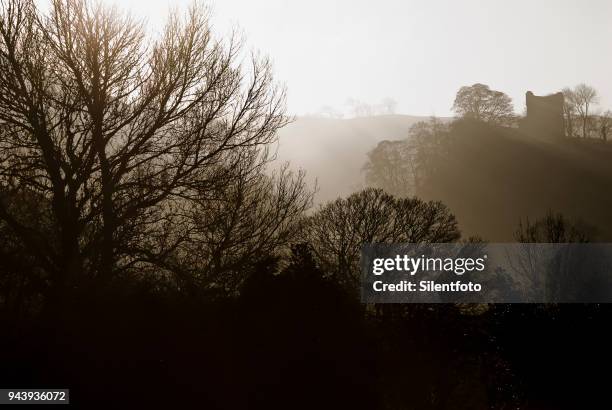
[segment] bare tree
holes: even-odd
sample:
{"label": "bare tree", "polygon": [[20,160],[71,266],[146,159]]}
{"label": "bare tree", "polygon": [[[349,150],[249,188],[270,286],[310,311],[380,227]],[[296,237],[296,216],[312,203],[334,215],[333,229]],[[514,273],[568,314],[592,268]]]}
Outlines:
{"label": "bare tree", "polygon": [[352,113],[354,118],[369,117],[374,115],[375,113],[374,109],[371,105],[354,98],[348,98],[346,102],[350,109]]}
{"label": "bare tree", "polygon": [[564,96],[568,103],[568,108],[571,107],[579,121],[582,129],[582,137],[585,138],[589,136],[589,125],[591,121],[591,111],[592,106],[598,103],[598,95],[596,90],[592,87],[585,84],[580,84],[572,89],[564,89]]}
{"label": "bare tree", "polygon": [[516,241],[522,243],[578,243],[589,242],[589,233],[587,227],[581,225],[572,221],[560,213],[554,213],[550,210],[544,217],[540,218],[533,222],[528,219],[519,222],[519,226],[515,234]]}
{"label": "bare tree", "polygon": [[397,101],[391,97],[387,97],[383,99],[381,104],[383,113],[388,115],[395,114],[395,113],[397,106]]}
{"label": "bare tree", "polygon": [[607,142],[609,136],[612,131],[612,111],[608,110],[598,115],[598,122],[597,126],[599,134],[603,142]]}
{"label": "bare tree", "polygon": [[583,288],[586,284],[592,293],[593,283],[589,283],[598,273],[597,265],[599,257],[596,247],[587,247],[579,248],[568,245],[574,243],[587,243],[592,240],[593,232],[592,228],[558,213],[548,211],[546,215],[532,222],[528,219],[521,221],[515,235],[518,244],[510,255],[511,269],[516,284],[522,288],[521,292],[536,301],[548,300],[553,301],[563,301],[572,300]]}
{"label": "bare tree", "polygon": [[456,241],[460,236],[456,220],[447,207],[438,202],[425,202],[415,198],[396,198],[379,189],[368,188],[343,199],[339,199],[323,206],[308,219],[305,236],[312,245],[316,256],[324,271],[335,275],[336,280],[354,290],[358,286],[359,270],[359,253],[362,245],[369,243],[439,243]]}
{"label": "bare tree", "polygon": [[[292,173],[286,164],[270,176],[260,170],[253,172],[248,161],[243,161],[235,171],[235,177],[225,185],[201,192],[198,200],[193,202],[186,211],[189,236],[176,249],[172,249],[171,258],[164,257],[170,272],[179,272],[177,284],[190,289],[206,289],[212,286],[222,287],[224,291],[236,291],[245,278],[245,273],[255,262],[271,256],[279,257],[288,252],[291,244],[300,241],[300,233],[304,218],[304,213],[312,204],[313,193],[306,186],[304,172]],[[164,249],[169,247],[163,245],[156,248]]]}
{"label": "bare tree", "polygon": [[512,102],[509,96],[502,92],[498,91],[492,90],[486,85],[478,83],[471,86],[467,86],[461,87],[456,96],[452,109],[458,116],[462,117],[499,125],[508,125],[513,121],[514,117]]}
{"label": "bare tree", "polygon": [[57,287],[66,287],[85,273],[98,280],[107,281],[122,270],[143,262],[133,251],[139,238],[153,237],[179,218],[173,211],[198,198],[200,193],[224,183],[227,173],[242,161],[239,151],[256,149],[274,141],[276,130],[288,121],[284,113],[284,91],[274,86],[270,64],[266,59],[253,57],[247,69],[238,62],[240,43],[233,38],[223,42],[212,37],[207,10],[194,5],[185,16],[171,15],[159,39],[148,39],[141,23],[101,3],[84,0],[53,0],[49,14],[42,14],[32,0],[5,0],[0,10],[0,180],[5,197],[31,192],[48,201],[54,224],[52,236],[22,217],[4,200],[0,202],[0,218],[16,233]]}
{"label": "bare tree", "polygon": [[577,115],[575,102],[575,98],[572,90],[566,87],[562,90],[564,97],[564,104],[563,108],[565,128],[565,132],[567,137],[576,137],[576,123]]}

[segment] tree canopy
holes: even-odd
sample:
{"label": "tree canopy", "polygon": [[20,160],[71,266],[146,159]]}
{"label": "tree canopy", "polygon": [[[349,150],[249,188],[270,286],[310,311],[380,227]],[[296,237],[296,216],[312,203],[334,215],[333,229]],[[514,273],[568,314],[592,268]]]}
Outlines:
{"label": "tree canopy", "polygon": [[511,97],[500,91],[492,90],[485,84],[477,83],[470,86],[462,86],[457,93],[452,109],[458,116],[462,117],[499,125],[508,125],[514,117],[512,102]]}
{"label": "tree canopy", "polygon": [[440,243],[457,241],[460,237],[456,219],[446,206],[439,202],[426,202],[416,198],[397,198],[380,189],[369,188],[329,203],[323,206],[308,219],[305,236],[313,247],[315,254],[324,270],[335,277],[337,281],[352,289],[356,289],[359,282],[359,253],[364,243]]}

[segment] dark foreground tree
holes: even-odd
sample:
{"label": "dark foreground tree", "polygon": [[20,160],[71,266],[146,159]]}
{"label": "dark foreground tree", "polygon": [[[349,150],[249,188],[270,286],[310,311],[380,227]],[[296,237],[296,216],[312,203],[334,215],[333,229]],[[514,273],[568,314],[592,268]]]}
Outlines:
{"label": "dark foreground tree", "polygon": [[[168,243],[167,237],[161,236],[153,247],[170,251],[161,254],[160,263],[154,268],[158,270],[162,265],[171,273],[176,273],[176,283],[181,287],[192,290],[214,288],[221,288],[226,292],[235,292],[248,275],[248,269],[266,258],[281,256],[288,251],[292,243],[300,240],[300,228],[304,220],[304,212],[311,206],[313,194],[306,188],[304,172],[292,173],[286,164],[272,174],[265,174],[251,163],[258,158],[245,159],[233,171],[234,177],[224,185],[204,192],[184,210],[186,217],[185,236],[177,246]],[[169,231],[176,232],[178,227],[171,227]]]}
{"label": "dark foreground tree", "polygon": [[[53,0],[49,13],[41,13],[33,0],[6,0],[0,11],[0,218],[46,274],[45,279],[57,289],[68,288],[86,279],[106,283],[118,274],[157,261],[169,247],[142,249],[150,238],[165,236],[170,248],[175,248],[186,239],[185,231],[168,233],[167,227],[187,225],[187,216],[179,211],[202,197],[202,193],[231,182],[240,163],[243,176],[249,174],[245,164],[258,169],[265,157],[262,147],[275,140],[275,131],[288,121],[284,113],[284,91],[274,86],[269,60],[253,57],[246,68],[239,61],[240,44],[233,38],[223,42],[212,37],[207,10],[193,5],[183,18],[172,14],[158,39],[147,38],[142,24],[98,2],[83,0]],[[49,226],[41,226],[10,201],[23,196],[40,197],[39,206],[48,206]],[[258,160],[244,162],[245,155]]]}
{"label": "dark foreground tree", "polygon": [[457,241],[460,237],[456,220],[447,207],[438,202],[425,202],[417,198],[396,198],[380,189],[369,188],[351,195],[345,199],[339,199],[323,206],[308,219],[306,231],[306,237],[313,247],[315,254],[325,273],[334,275],[336,280],[353,290],[357,288],[359,279],[359,267],[360,251],[363,244],[372,243],[440,243]]}

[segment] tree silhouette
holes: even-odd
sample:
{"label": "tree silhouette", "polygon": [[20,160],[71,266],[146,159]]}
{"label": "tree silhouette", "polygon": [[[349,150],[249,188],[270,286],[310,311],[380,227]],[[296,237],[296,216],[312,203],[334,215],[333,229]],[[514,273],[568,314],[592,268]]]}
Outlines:
{"label": "tree silhouette", "polygon": [[599,135],[603,142],[607,142],[609,136],[612,131],[612,111],[608,110],[602,113],[598,116],[598,120],[597,124]]}
{"label": "tree silhouette", "polygon": [[179,272],[177,283],[192,290],[205,289],[210,286],[222,287],[228,291],[237,291],[245,278],[245,273],[253,264],[270,257],[287,253],[291,244],[300,240],[299,235],[304,213],[312,205],[312,192],[307,189],[302,171],[295,175],[285,165],[270,176],[257,167],[255,171],[246,159],[233,170],[237,174],[224,185],[200,193],[200,197],[184,210],[188,220],[184,229],[186,238],[175,248],[165,245],[158,247],[170,249],[169,254],[163,254],[159,264],[164,263],[170,272]]}
{"label": "tree silhouette", "polygon": [[577,117],[580,122],[582,129],[582,137],[585,138],[589,136],[589,126],[592,114],[591,111],[593,105],[597,104],[598,100],[598,92],[592,87],[582,83],[572,89],[566,88],[564,90],[564,96],[567,101],[568,109],[568,115],[573,115]]}
{"label": "tree silhouette", "polygon": [[569,219],[561,213],[554,213],[550,210],[544,217],[537,219],[532,223],[528,219],[519,222],[519,226],[515,234],[515,238],[517,242],[526,243],[580,243],[589,242],[590,234],[588,227]]}
{"label": "tree silhouette", "polygon": [[368,154],[368,160],[362,169],[365,171],[365,181],[367,185],[383,189],[394,195],[401,196],[405,196],[415,193],[415,176],[413,170],[415,162],[411,160],[412,156],[407,143],[403,141],[382,141],[372,150]]}
{"label": "tree silhouette", "polygon": [[514,117],[512,102],[509,96],[504,93],[499,91],[492,90],[486,85],[477,83],[473,85],[461,87],[457,94],[452,108],[458,116],[462,117],[499,125],[509,125]]}
{"label": "tree silhouette", "polygon": [[448,153],[450,148],[450,127],[435,116],[428,121],[421,121],[410,127],[408,138],[398,141],[382,141],[374,149],[368,153],[368,160],[364,166],[366,184],[383,189],[393,195],[401,197],[420,194],[429,179],[435,172],[440,163]]}
{"label": "tree silhouette", "polygon": [[[0,180],[4,194],[0,206],[0,218],[19,238],[57,288],[67,288],[81,275],[103,284],[121,272],[153,262],[157,259],[144,257],[141,239],[164,235],[164,227],[183,224],[181,215],[173,211],[198,198],[200,192],[226,183],[233,169],[248,155],[256,155],[264,145],[274,141],[276,130],[288,121],[284,113],[284,91],[274,85],[269,61],[253,56],[249,67],[242,67],[237,59],[241,44],[234,37],[225,42],[213,38],[206,9],[194,5],[185,16],[171,15],[158,40],[147,38],[142,24],[112,8],[84,0],[53,0],[49,14],[43,14],[32,0],[8,0],[1,5],[0,17]],[[52,235],[24,219],[5,199],[9,196],[24,195],[29,192],[44,199],[40,204],[48,204],[53,226]],[[183,240],[183,235],[174,235],[175,247]],[[150,255],[158,254],[160,249],[148,249]]]}
{"label": "tree silhouette", "polygon": [[358,287],[360,250],[363,244],[374,243],[435,243],[452,242],[460,238],[460,233],[457,227],[457,222],[446,206],[438,202],[425,202],[417,198],[396,198],[380,189],[369,188],[351,195],[345,199],[339,199],[323,206],[308,219],[305,236],[312,245],[316,257],[325,272],[350,289],[354,290]]}

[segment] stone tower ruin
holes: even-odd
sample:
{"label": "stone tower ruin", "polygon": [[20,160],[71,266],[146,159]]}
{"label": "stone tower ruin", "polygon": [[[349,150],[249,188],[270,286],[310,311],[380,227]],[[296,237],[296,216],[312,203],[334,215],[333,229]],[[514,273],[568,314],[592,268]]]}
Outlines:
{"label": "stone tower ruin", "polygon": [[563,113],[564,99],[563,93],[560,92],[546,96],[536,96],[530,90],[526,94],[526,103],[527,113],[521,124],[521,130],[527,134],[540,139],[550,140],[559,139],[565,136],[564,115]]}

